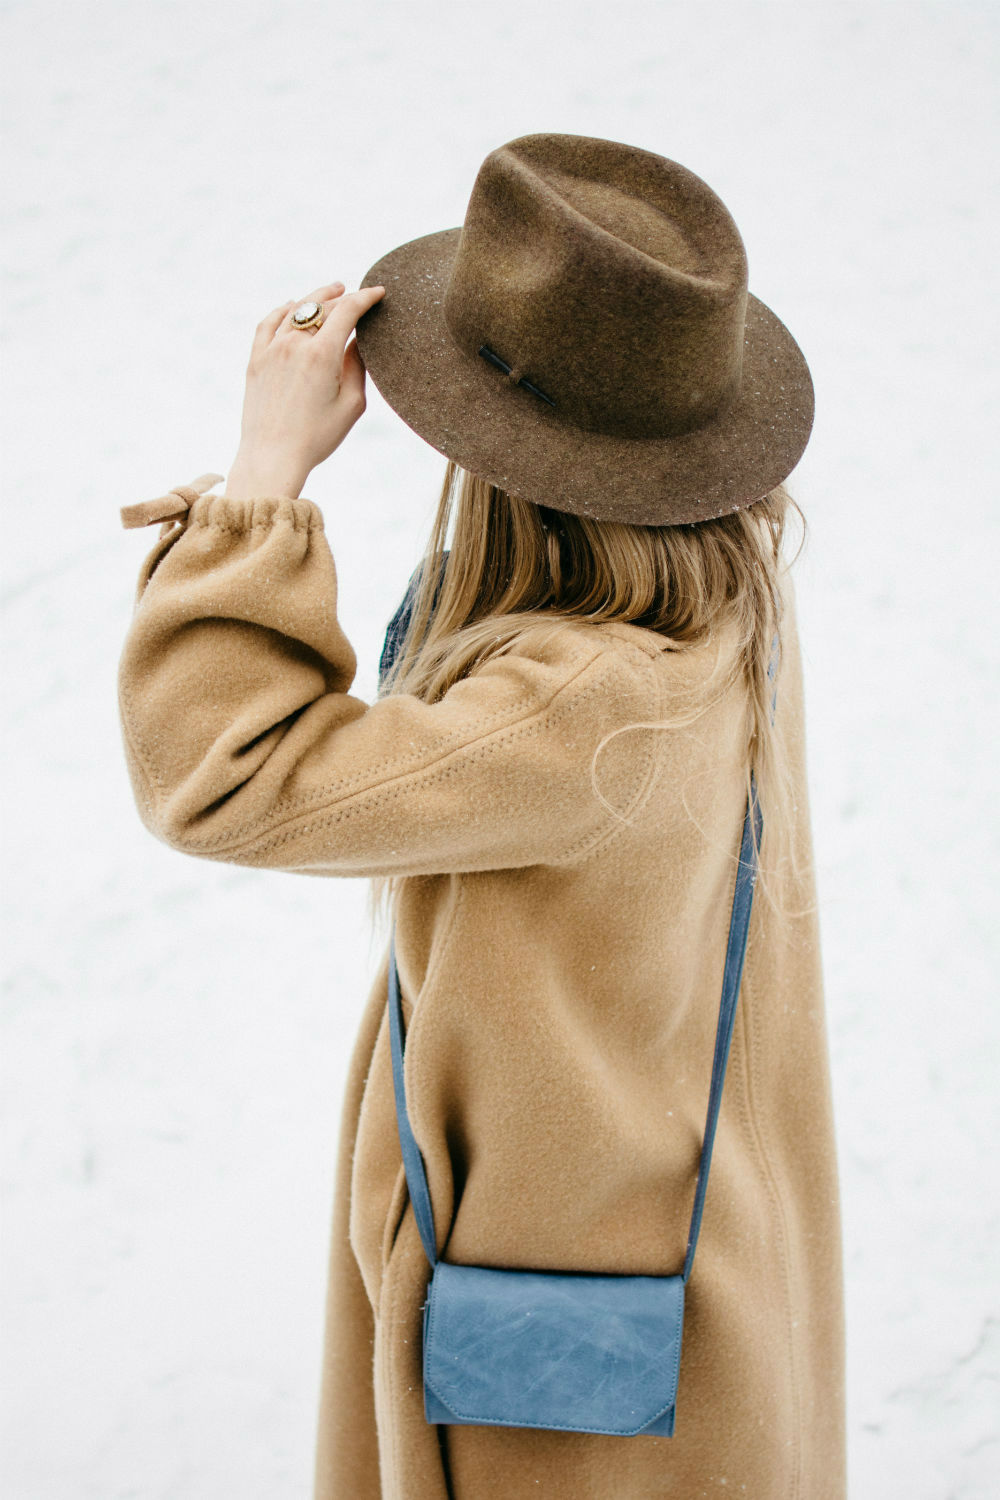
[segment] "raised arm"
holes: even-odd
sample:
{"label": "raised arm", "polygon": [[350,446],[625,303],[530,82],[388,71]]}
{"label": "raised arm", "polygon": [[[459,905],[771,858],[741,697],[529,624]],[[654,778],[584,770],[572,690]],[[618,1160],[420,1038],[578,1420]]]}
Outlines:
{"label": "raised arm", "polygon": [[[367,703],[350,693],[357,658],[338,621],[336,572],[319,509],[306,499],[282,497],[246,500],[205,494],[145,563],[119,669],[121,717],[129,769],[140,814],[149,830],[175,848],[214,860],[319,874],[436,873],[565,861],[622,825],[591,788],[591,760],[603,736],[636,720],[656,717],[655,676],[649,657],[592,625],[571,626],[532,653],[493,657],[431,706],[406,693]],[[596,784],[622,816],[648,788],[651,735],[612,738],[595,763]]]}

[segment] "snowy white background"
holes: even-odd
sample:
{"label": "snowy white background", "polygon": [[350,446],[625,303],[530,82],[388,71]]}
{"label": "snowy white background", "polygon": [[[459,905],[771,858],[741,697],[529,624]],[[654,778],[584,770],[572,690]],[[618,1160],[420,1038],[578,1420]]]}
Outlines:
{"label": "snowy white background", "polygon": [[[996,915],[997,467],[996,89],[1000,7],[965,3],[442,3],[30,1],[3,5],[7,111],[3,400],[6,981],[4,1034],[3,1255],[6,1493],[13,1500],[303,1500],[309,1494],[334,1156],[346,1059],[380,951],[364,927],[365,886],[201,864],[155,843],[136,816],[120,747],[114,681],[139,563],[156,532],[123,532],[117,509],[206,471],[227,472],[238,438],[244,367],[255,322],[275,305],[338,276],[352,286],[387,248],[462,220],[476,168],[491,148],[522,133],[555,129],[626,140],[679,160],[708,180],[730,208],[748,245],[751,288],[791,327],[817,384],[817,425],[791,485],[812,523],[798,584],[807,676],[812,788],[843,1193],[849,1335],[849,1436],[852,1500],[987,1500],[1000,1492]],[[341,618],[360,658],[355,692],[372,697],[382,633],[423,545],[444,461],[401,424],[369,384],[369,412],[305,492],[324,507],[341,583]]]}

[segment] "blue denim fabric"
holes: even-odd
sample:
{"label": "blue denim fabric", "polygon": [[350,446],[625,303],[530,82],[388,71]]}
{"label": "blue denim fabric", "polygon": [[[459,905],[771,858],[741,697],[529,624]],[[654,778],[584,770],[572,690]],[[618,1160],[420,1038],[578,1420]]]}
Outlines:
{"label": "blue denim fabric", "polygon": [[437,1262],[432,1276],[424,1318],[425,1417],[428,1422],[513,1426],[619,1435],[673,1436],[684,1308],[683,1277],[539,1272]]}
{"label": "blue denim fabric", "polygon": [[[379,664],[378,685],[380,689],[400,649],[409,625],[416,594],[423,567],[422,562],[411,575],[404,597],[389,623],[386,634]],[[443,554],[441,573],[434,598],[435,606],[440,595],[441,584],[449,553],[447,549]]]}

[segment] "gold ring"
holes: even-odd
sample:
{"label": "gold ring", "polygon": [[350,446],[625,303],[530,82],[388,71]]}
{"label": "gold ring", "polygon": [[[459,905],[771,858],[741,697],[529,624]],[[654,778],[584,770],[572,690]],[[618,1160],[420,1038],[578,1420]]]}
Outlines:
{"label": "gold ring", "polygon": [[312,300],[307,300],[297,306],[291,314],[291,323],[293,327],[303,329],[320,326],[325,316],[323,305]]}

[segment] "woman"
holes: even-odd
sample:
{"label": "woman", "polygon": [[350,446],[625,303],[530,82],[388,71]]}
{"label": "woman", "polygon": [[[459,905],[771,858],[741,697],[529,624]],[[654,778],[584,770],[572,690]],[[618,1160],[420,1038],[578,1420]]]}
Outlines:
{"label": "woman", "polygon": [[[726,940],[752,771],[764,814],[760,872],[695,1271],[688,1285],[673,1437],[428,1421],[424,1408],[420,1325],[429,1272],[401,1158],[387,1012],[389,953],[375,979],[350,1065],[340,1141],[315,1500],[620,1499],[729,1493],[765,1500],[840,1500],[844,1493],[843,1320],[838,1192],[805,769],[801,668],[783,535],[790,497],[782,485],[808,441],[813,409],[810,373],[790,333],[748,290],[744,245],[727,209],[702,180],[672,161],[619,143],[551,134],[521,138],[490,154],[477,176],[463,227],[401,245],[377,264],[356,294],[335,283],[277,309],[258,326],[249,365],[241,444],[223,495],[204,494],[214,475],[123,514],[126,523],[167,522],[144,567],[119,675],[128,766],[144,823],[171,846],[205,858],[312,874],[368,877],[391,906],[406,1038],[405,1099],[428,1179],[438,1257],[456,1264],[669,1276],[683,1264],[707,1106]],[[337,579],[320,512],[300,491],[364,411],[365,367],[396,411],[450,461],[431,542],[387,637],[379,695],[371,705],[350,694],[357,659],[337,620]]]}

